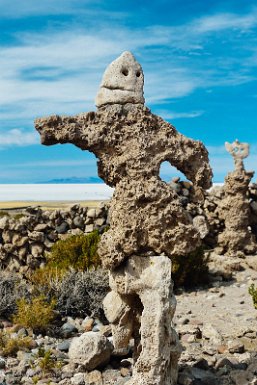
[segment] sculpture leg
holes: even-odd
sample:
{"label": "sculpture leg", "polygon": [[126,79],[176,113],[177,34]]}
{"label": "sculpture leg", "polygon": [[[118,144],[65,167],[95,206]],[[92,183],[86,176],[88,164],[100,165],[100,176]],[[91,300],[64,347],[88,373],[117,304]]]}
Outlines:
{"label": "sculpture leg", "polygon": [[[163,282],[164,284],[157,287],[153,283],[153,287],[149,289],[148,285],[138,292],[143,305],[143,310],[141,320],[141,353],[134,367],[132,380],[127,385],[174,385],[177,381],[177,362],[180,354],[180,350],[177,336],[172,326],[172,318],[175,310],[176,302],[172,292],[172,287],[165,285],[170,279],[169,268],[162,271],[156,269],[155,273],[158,277],[159,283]],[[148,277],[144,276],[143,281]]]}
{"label": "sculpture leg", "polygon": [[132,310],[127,301],[125,295],[121,295],[115,291],[112,291],[108,293],[104,299],[103,303],[105,314],[109,322],[111,323],[113,339],[113,344],[116,351],[122,350],[127,348],[129,342],[132,335],[133,329],[133,323]]}
{"label": "sculpture leg", "polygon": [[[132,379],[126,385],[175,385],[177,378],[177,363],[181,350],[176,333],[172,327],[172,318],[175,310],[176,302],[172,292],[173,287],[171,279],[171,262],[168,258],[163,256],[151,257],[142,257],[132,256],[128,261],[125,266],[110,273],[110,285],[113,291],[122,297],[127,298],[139,297],[143,306],[140,331],[140,348],[137,352],[139,355],[134,366]],[[130,303],[129,309],[133,309],[133,303]],[[112,315],[114,309],[112,300]],[[119,316],[122,320],[122,311]],[[124,308],[123,312],[124,316],[126,312]],[[117,324],[117,317],[114,322]],[[114,331],[117,333],[118,329]]]}

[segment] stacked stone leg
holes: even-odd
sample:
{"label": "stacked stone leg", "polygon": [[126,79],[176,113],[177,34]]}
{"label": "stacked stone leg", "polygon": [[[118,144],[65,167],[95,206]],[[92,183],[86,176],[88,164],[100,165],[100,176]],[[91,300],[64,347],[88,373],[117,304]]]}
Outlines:
{"label": "stacked stone leg", "polygon": [[132,314],[132,310],[128,304],[133,296],[138,296],[142,305],[141,324],[140,328],[141,346],[137,351],[140,352],[134,366],[132,378],[127,385],[175,385],[177,378],[177,363],[181,351],[177,336],[175,331],[172,327],[172,319],[175,311],[176,301],[173,292],[173,285],[171,279],[171,260],[165,256],[145,257],[132,256],[123,267],[120,267],[110,273],[110,286],[112,290],[108,295],[104,302],[105,311],[107,317],[112,324],[113,337],[115,348],[118,349],[128,344],[128,340],[133,334],[134,329],[133,325],[137,317]]}

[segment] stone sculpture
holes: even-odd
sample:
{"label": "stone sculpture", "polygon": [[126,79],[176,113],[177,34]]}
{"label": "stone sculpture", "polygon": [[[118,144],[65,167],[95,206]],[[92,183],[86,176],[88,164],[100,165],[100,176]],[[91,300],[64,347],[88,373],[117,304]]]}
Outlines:
{"label": "stone sculpture", "polygon": [[227,151],[231,154],[234,159],[235,166],[235,170],[239,172],[241,172],[245,170],[243,162],[243,159],[247,158],[249,154],[249,144],[247,143],[240,143],[237,138],[232,144],[225,142],[225,147]]}
{"label": "stone sculpture", "polygon": [[[175,331],[170,326],[175,307],[175,300],[172,294],[171,263],[168,257],[177,254],[185,255],[199,245],[200,238],[190,216],[183,208],[175,191],[159,177],[160,164],[164,161],[168,161],[186,175],[194,184],[195,200],[203,198],[203,190],[210,187],[212,174],[208,161],[208,153],[201,142],[192,140],[178,133],[172,125],[152,113],[144,104],[143,88],[144,78],[142,68],[130,52],[125,52],[109,66],[105,72],[96,100],[97,112],[90,112],[71,117],[53,116],[36,120],[35,125],[41,136],[42,143],[49,146],[58,143],[72,143],[83,150],[88,150],[94,153],[98,159],[98,174],[110,186],[115,188],[109,211],[110,228],[101,238],[99,252],[104,266],[110,270],[110,285],[113,290],[105,302],[106,314],[112,324],[115,350],[125,346],[132,334],[135,339],[135,365],[131,385],[176,384],[177,362],[180,350]],[[139,318],[141,314],[141,336],[139,336]]]}
{"label": "stone sculpture", "polygon": [[247,254],[253,254],[257,249],[254,235],[249,231],[251,214],[249,200],[249,184],[255,172],[245,170],[243,162],[243,159],[247,157],[249,153],[249,145],[246,143],[241,143],[236,139],[231,145],[226,141],[225,146],[228,152],[233,156],[235,165],[235,170],[226,176],[224,186],[224,199],[221,201],[219,211],[220,218],[224,220],[225,228],[223,232],[218,237],[218,246],[215,250],[220,254],[224,254],[233,257],[243,257]]}

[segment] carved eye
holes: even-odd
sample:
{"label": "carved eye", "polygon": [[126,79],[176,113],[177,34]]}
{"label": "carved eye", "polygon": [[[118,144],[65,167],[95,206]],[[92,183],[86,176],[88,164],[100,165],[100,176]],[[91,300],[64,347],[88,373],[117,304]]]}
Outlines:
{"label": "carved eye", "polygon": [[140,71],[137,71],[136,73],[136,77],[140,77],[141,74]]}
{"label": "carved eye", "polygon": [[121,72],[124,76],[128,76],[128,70],[125,68],[123,68]]}

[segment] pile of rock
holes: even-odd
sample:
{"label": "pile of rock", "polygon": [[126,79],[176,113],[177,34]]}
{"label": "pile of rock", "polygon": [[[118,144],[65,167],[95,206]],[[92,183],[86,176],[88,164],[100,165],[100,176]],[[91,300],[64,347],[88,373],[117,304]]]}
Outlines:
{"label": "pile of rock", "polygon": [[206,245],[212,248],[216,245],[217,237],[220,232],[224,229],[224,221],[219,218],[219,205],[224,195],[222,186],[215,186],[205,194],[200,202],[195,199],[195,192],[192,183],[188,181],[180,181],[180,177],[174,177],[170,183],[170,185],[177,193],[183,206],[191,216],[194,225],[198,230],[202,239]]}
{"label": "pile of rock", "polygon": [[99,320],[88,317],[84,319],[67,317],[59,329],[57,335],[53,336],[34,335],[31,329],[20,328],[7,321],[0,322],[1,332],[8,333],[10,337],[15,341],[22,340],[22,338],[30,338],[30,345],[26,352],[22,349],[18,350],[17,354],[9,354],[4,356],[0,356],[0,384],[17,385],[23,384],[27,385],[29,384],[74,385],[94,384],[97,385],[112,384],[123,385],[130,379],[132,371],[132,345],[125,351],[119,352],[114,351],[111,334],[111,329],[109,325],[103,325]]}
{"label": "pile of rock", "polygon": [[[222,202],[224,198],[224,190],[223,186],[215,186],[206,193],[203,198],[202,203],[196,203],[195,194],[192,183],[187,181],[180,181],[180,177],[174,177],[170,183],[170,185],[176,192],[179,196],[182,204],[192,218],[194,226],[197,228],[204,243],[208,247],[213,248],[217,247],[218,235],[223,232],[225,227],[224,223],[224,219],[221,214],[222,208]],[[249,186],[248,196],[250,211],[250,221],[251,225],[249,231],[253,233],[256,238],[257,236],[257,183],[251,183]]]}
{"label": "pile of rock", "polygon": [[106,226],[108,222],[107,215],[107,208],[105,204],[101,204],[96,208],[85,208],[76,204],[66,210],[44,211],[39,208],[29,208],[23,211],[17,219],[7,216],[3,216],[0,220],[0,268],[10,271],[14,271],[24,273],[29,269],[33,269],[40,266],[45,260],[44,254],[49,251],[56,240],[63,239],[70,235],[87,234],[97,229],[101,232]]}

